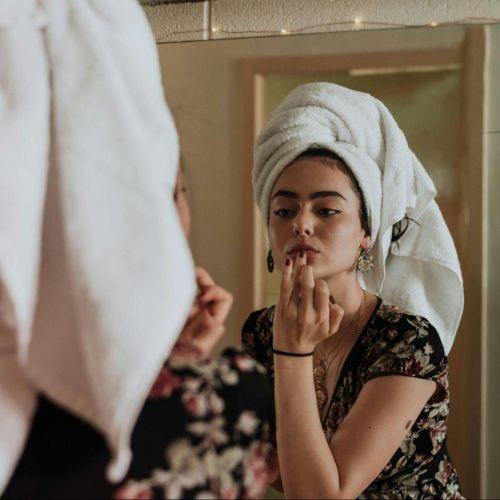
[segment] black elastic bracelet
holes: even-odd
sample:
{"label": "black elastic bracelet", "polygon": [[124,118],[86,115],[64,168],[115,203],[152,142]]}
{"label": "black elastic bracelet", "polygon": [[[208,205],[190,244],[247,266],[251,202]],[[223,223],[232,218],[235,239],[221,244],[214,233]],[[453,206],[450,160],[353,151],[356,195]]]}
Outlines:
{"label": "black elastic bracelet", "polygon": [[313,352],[305,353],[296,353],[284,351],[279,350],[272,348],[272,352],[275,354],[287,356],[296,357],[305,357],[313,355]]}

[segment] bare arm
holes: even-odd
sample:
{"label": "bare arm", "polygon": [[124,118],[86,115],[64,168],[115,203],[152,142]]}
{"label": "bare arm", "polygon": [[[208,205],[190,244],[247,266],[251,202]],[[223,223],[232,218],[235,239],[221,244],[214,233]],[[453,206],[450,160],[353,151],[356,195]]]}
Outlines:
{"label": "bare arm", "polygon": [[436,382],[400,376],[379,377],[368,382],[361,392],[355,404],[334,435],[329,446],[323,433],[317,408],[312,377],[312,360],[308,358],[299,360],[276,357],[276,386],[277,436],[281,476],[286,498],[356,498],[379,474],[396,451],[425,404],[434,392]]}
{"label": "bare arm", "polygon": [[[435,390],[436,382],[400,376],[387,376],[370,380],[362,390],[355,404],[335,434],[331,443],[327,442],[322,430],[316,402],[312,371],[312,357],[297,358],[275,355],[275,384],[278,452],[281,476],[286,498],[350,498],[358,496],[378,475],[396,451],[423,407]],[[275,315],[275,348],[295,352],[311,352],[320,339],[328,337],[330,328],[336,331],[342,315],[334,306],[328,306],[328,290],[324,282],[314,280],[310,266],[303,267],[299,283],[293,281],[291,266],[284,266],[280,296]]]}

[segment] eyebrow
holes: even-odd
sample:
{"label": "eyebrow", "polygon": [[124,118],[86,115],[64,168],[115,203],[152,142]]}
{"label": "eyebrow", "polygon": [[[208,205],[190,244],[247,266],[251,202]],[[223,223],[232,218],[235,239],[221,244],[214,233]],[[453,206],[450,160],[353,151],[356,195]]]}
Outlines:
{"label": "eyebrow", "polygon": [[[339,197],[346,201],[347,201],[343,195],[336,191],[331,191],[320,191],[311,193],[307,198],[311,200],[320,198],[333,197]],[[272,196],[272,200],[278,197],[283,197],[295,199],[299,199],[298,193],[292,191],[284,190],[279,190]]]}

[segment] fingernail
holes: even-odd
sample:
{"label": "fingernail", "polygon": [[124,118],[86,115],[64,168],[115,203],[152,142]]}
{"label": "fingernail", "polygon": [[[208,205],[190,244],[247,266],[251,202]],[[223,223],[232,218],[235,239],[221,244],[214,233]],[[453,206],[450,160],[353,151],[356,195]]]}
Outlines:
{"label": "fingernail", "polygon": [[304,250],[301,250],[299,254],[299,257],[302,258],[303,258],[305,253]]}
{"label": "fingernail", "polygon": [[329,299],[332,304],[336,304],[334,297],[331,295],[330,294]]}
{"label": "fingernail", "polygon": [[291,264],[291,260],[290,258],[286,258],[285,265],[288,266]]}

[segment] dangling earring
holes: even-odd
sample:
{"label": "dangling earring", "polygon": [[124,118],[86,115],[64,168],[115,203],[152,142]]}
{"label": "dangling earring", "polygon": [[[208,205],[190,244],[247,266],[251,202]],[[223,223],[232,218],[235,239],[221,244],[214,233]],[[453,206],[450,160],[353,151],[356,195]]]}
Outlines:
{"label": "dangling earring", "polygon": [[274,262],[271,251],[270,249],[267,256],[267,266],[269,273],[272,273],[274,269]]}
{"label": "dangling earring", "polygon": [[357,265],[357,270],[364,274],[365,274],[372,270],[374,265],[374,261],[373,256],[369,250],[362,249],[358,258]]}

